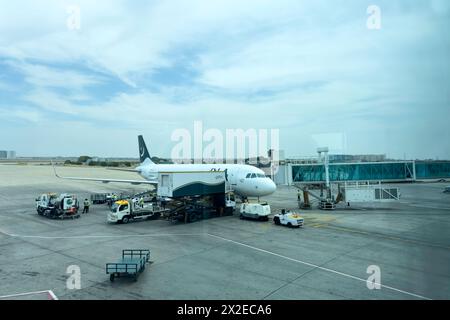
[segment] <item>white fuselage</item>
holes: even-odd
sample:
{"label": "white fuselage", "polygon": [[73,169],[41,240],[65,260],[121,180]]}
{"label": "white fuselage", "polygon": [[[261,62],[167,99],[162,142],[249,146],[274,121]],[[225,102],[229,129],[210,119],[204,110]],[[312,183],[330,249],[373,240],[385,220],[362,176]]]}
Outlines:
{"label": "white fuselage", "polygon": [[148,180],[157,180],[159,172],[214,171],[225,171],[226,179],[237,194],[246,197],[254,197],[265,196],[273,193],[276,189],[276,185],[270,178],[265,176],[264,172],[260,169],[249,165],[237,164],[164,164],[144,163],[137,167],[136,169],[142,177]]}

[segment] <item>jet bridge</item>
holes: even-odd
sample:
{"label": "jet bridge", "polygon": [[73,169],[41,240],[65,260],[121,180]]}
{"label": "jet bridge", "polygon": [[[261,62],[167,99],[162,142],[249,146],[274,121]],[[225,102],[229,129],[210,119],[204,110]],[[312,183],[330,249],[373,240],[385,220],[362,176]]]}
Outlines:
{"label": "jet bridge", "polygon": [[[302,202],[299,195],[298,200],[299,208],[311,208],[309,201],[309,195],[319,200],[319,209],[326,210],[334,210],[336,204],[342,201],[349,203],[352,202],[363,202],[386,201],[399,200],[399,192],[398,188],[386,188],[381,185],[381,180],[375,184],[369,181],[362,183],[358,181],[353,182],[349,181],[332,181],[335,183],[331,183],[330,174],[330,168],[328,151],[329,151],[327,147],[317,148],[319,165],[324,169],[324,183],[320,182],[320,197],[311,192],[307,186],[299,182],[295,183],[299,189],[303,190],[303,195],[304,201]],[[336,196],[333,195],[333,185],[337,186]]]}
{"label": "jet bridge", "polygon": [[383,202],[394,201],[399,200],[400,195],[399,188],[390,187],[386,187],[382,186],[381,181],[375,184],[368,182],[363,183],[359,182],[352,183],[350,182],[345,182],[343,186],[340,190],[342,194],[342,201],[350,203],[353,202]]}
{"label": "jet bridge", "polygon": [[318,208],[325,210],[331,210],[335,209],[335,205],[340,202],[353,203],[380,202],[390,202],[399,200],[400,196],[400,190],[396,187],[387,187],[381,184],[381,182],[354,182],[334,183],[330,185],[329,192],[325,198],[325,190],[324,186],[310,185],[310,187],[304,184],[295,184],[296,187],[303,192],[303,201],[299,196],[298,200],[299,208],[304,209],[308,209],[312,207],[309,199],[310,196],[314,198],[318,201]]}

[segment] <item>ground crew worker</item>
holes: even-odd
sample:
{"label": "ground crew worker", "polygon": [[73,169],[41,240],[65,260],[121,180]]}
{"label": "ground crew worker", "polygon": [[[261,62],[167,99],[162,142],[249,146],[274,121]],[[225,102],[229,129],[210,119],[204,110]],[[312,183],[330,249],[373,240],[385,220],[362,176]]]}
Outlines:
{"label": "ground crew worker", "polygon": [[142,196],[139,201],[139,204],[142,209],[144,206],[144,199]]}
{"label": "ground crew worker", "polygon": [[82,213],[85,214],[83,213],[88,213],[89,211],[90,201],[86,198],[84,201],[84,208]]}
{"label": "ground crew worker", "polygon": [[299,202],[301,199],[301,194],[300,189],[297,194],[297,198]]}

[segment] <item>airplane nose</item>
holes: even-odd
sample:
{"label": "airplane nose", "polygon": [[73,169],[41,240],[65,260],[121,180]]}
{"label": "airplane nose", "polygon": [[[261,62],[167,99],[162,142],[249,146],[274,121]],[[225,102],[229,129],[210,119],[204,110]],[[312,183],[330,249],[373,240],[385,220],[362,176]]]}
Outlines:
{"label": "airplane nose", "polygon": [[269,195],[275,192],[276,188],[276,184],[271,180],[269,180],[265,182],[264,187],[260,189],[261,194],[264,195]]}
{"label": "airplane nose", "polygon": [[276,184],[271,180],[270,180],[268,188],[271,194],[272,193],[276,191]]}

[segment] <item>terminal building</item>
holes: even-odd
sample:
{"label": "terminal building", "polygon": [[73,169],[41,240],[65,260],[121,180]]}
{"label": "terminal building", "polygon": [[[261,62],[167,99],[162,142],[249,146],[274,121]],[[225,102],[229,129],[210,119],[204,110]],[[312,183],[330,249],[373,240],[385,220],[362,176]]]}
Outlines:
{"label": "terminal building", "polygon": [[16,157],[16,152],[14,151],[10,151],[0,150],[0,159],[15,159]]}

